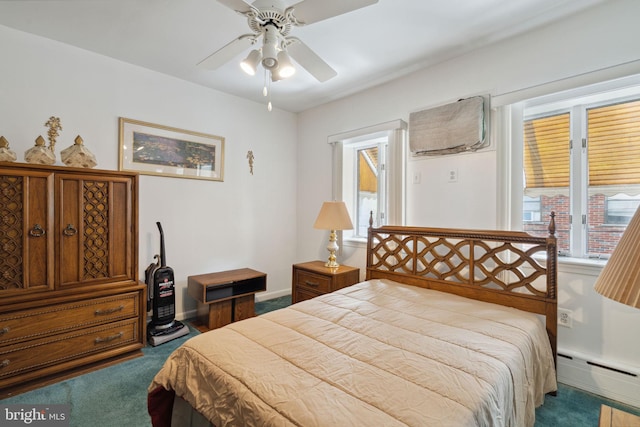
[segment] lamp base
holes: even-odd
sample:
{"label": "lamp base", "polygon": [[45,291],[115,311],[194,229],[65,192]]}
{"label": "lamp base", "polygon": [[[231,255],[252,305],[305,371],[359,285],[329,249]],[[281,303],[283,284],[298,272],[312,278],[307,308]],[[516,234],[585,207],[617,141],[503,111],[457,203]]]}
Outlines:
{"label": "lamp base", "polygon": [[337,268],[341,265],[334,260],[330,260],[325,263],[326,268],[327,267],[332,268]]}
{"label": "lamp base", "polygon": [[327,263],[325,263],[325,266],[331,268],[336,268],[340,266],[336,261],[336,252],[339,248],[336,242],[337,238],[336,230],[330,230],[329,243],[326,249],[329,251],[329,255]]}

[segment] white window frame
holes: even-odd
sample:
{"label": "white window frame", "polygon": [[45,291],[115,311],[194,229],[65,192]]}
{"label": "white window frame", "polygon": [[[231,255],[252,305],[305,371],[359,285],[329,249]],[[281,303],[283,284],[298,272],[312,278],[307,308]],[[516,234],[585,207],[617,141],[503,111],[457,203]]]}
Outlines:
{"label": "white window frame", "polygon": [[[368,234],[359,232],[360,226],[364,225],[368,229],[369,214],[358,211],[359,201],[357,199],[359,195],[359,159],[357,153],[361,150],[374,147],[378,149],[378,164],[376,169],[377,181],[377,205],[375,209],[376,215],[374,220],[376,224],[385,224],[389,209],[389,201],[387,196],[388,182],[386,171],[389,145],[388,132],[383,132],[381,135],[376,134],[360,142],[343,142],[343,162],[345,162],[344,157],[348,157],[347,163],[353,172],[349,177],[342,175],[343,181],[343,198],[350,203],[350,206],[353,210],[352,221],[354,225],[354,229],[350,232],[346,230],[345,235],[350,238],[357,239],[366,239]],[[348,184],[345,180],[349,180]]]}
{"label": "white window frame", "polygon": [[[350,214],[354,219],[356,203],[355,199],[357,180],[357,159],[355,155],[349,155],[359,148],[375,144],[387,144],[386,154],[382,156],[383,164],[378,166],[385,169],[379,178],[378,186],[383,189],[378,192],[378,212],[383,213],[384,217],[375,219],[377,224],[405,225],[405,185],[406,155],[406,136],[407,124],[402,120],[395,120],[389,122],[330,136],[327,141],[333,146],[333,169],[332,196],[334,200],[343,200],[347,205]],[[366,242],[366,236],[358,236],[354,230],[344,230],[340,235],[341,245],[362,247]],[[345,178],[346,173],[351,175]]]}
{"label": "white window frame", "polygon": [[[618,101],[638,97],[640,85],[640,74],[562,91],[529,99],[523,99],[529,91],[525,90],[520,94],[507,94],[503,97],[497,96],[491,99],[496,103],[492,105],[500,134],[497,154],[499,167],[498,174],[498,225],[513,230],[522,230],[523,226],[523,140],[523,125],[525,118],[525,108],[529,113],[526,118],[544,112],[572,109],[571,113],[585,115],[586,108],[609,103],[614,99]],[[586,118],[582,116],[580,121],[572,122],[571,138],[574,142],[570,160],[573,166],[577,164],[581,169],[582,173],[577,179],[572,177],[571,200],[581,200],[581,204],[574,204],[570,207],[573,218],[573,228],[578,224],[581,228],[582,207],[586,205],[587,192],[585,186],[588,181],[586,164],[587,159],[582,150],[581,137],[587,131],[580,126],[586,126]],[[586,232],[582,231],[578,233],[572,232],[570,240],[571,253],[579,256],[558,258],[560,262],[570,265],[592,266],[598,269],[605,263],[601,260],[586,259]],[[558,89],[555,84],[549,84],[548,90]],[[602,92],[606,92],[606,101],[602,101]],[[581,99],[578,107],[573,107],[577,99]],[[535,92],[545,91],[539,86]],[[549,221],[547,217],[541,221]]]}

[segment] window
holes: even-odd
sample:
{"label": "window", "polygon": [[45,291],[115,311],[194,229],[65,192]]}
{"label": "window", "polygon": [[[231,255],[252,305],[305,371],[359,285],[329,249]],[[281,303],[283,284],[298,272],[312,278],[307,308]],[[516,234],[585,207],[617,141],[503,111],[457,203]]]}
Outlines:
{"label": "window", "polygon": [[357,171],[355,175],[357,181],[355,187],[356,196],[355,198],[355,218],[356,224],[354,224],[355,231],[354,235],[358,237],[366,237],[369,224],[369,219],[372,212],[374,218],[378,218],[383,222],[387,210],[385,194],[386,188],[384,175],[385,159],[388,146],[388,138],[382,138],[380,142],[374,145],[356,149],[357,157]]}
{"label": "window", "polygon": [[605,213],[604,224],[628,224],[636,210],[640,204],[640,197],[633,197],[626,194],[619,194],[610,197],[606,197]]}
{"label": "window", "polygon": [[589,95],[547,103],[534,101],[530,107],[525,103],[523,114],[523,157],[522,224],[524,231],[545,236],[547,219],[550,212],[555,210],[559,253],[565,256],[595,258],[608,258],[613,251],[633,214],[640,204],[640,86],[622,91]]}
{"label": "window", "polygon": [[343,231],[343,239],[362,242],[367,236],[370,215],[373,211],[374,226],[403,223],[404,207],[404,152],[406,123],[402,121],[395,121],[369,128],[330,137],[328,141],[334,145],[334,199],[346,201],[355,229]]}

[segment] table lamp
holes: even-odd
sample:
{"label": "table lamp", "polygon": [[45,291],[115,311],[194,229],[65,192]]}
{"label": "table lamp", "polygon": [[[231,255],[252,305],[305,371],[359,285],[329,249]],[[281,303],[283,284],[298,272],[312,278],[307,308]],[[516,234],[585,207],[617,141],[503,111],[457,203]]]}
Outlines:
{"label": "table lamp", "polygon": [[640,209],[638,209],[631,220],[607,263],[598,277],[594,286],[597,292],[606,297],[632,307],[640,308]]}
{"label": "table lamp", "polygon": [[330,230],[329,242],[327,249],[329,252],[329,257],[325,266],[332,268],[340,267],[336,260],[336,252],[339,248],[337,242],[337,237],[336,230],[342,230],[353,229],[353,227],[348,211],[344,202],[340,201],[324,202],[313,227],[319,229]]}

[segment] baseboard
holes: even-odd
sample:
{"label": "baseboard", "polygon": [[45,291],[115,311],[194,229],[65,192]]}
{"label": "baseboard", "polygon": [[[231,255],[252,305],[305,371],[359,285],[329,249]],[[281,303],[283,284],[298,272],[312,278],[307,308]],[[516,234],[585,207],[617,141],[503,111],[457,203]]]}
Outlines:
{"label": "baseboard", "polygon": [[262,292],[258,294],[256,294],[256,302],[260,302],[281,297],[286,296],[291,294],[291,288],[287,288],[282,290],[269,292]]}
{"label": "baseboard", "polygon": [[175,318],[180,321],[183,321],[197,318],[197,309],[194,309],[186,311],[182,312],[179,312],[175,314]]}
{"label": "baseboard", "polygon": [[625,366],[594,358],[587,355],[567,350],[558,349],[558,381],[564,384],[626,404],[636,407],[640,407],[640,375],[638,368]]}

